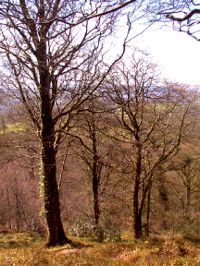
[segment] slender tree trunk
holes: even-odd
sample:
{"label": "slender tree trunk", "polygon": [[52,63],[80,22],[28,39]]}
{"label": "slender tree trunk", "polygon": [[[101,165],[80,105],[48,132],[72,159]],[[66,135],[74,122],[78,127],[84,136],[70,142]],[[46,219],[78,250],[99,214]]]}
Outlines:
{"label": "slender tree trunk", "polygon": [[[93,199],[93,203],[94,221],[94,233],[96,237],[97,240],[101,242],[103,239],[103,232],[100,228],[99,225],[100,217],[101,211],[100,213],[99,195],[99,184],[98,165],[98,157],[96,154],[96,140],[93,144],[93,150],[95,153],[93,157],[92,172],[92,183]],[[95,150],[94,148],[95,145]]]}
{"label": "slender tree trunk", "polygon": [[189,177],[187,181],[186,196],[186,216],[189,220],[190,217],[190,213],[191,201],[191,183]]}
{"label": "slender tree trunk", "polygon": [[[11,209],[11,203],[10,196],[10,192],[7,186],[6,190],[6,194],[7,202],[6,206],[7,204],[8,210],[12,210]],[[7,220],[9,224],[9,228],[11,231],[12,227],[12,222],[11,215],[10,211],[8,211],[7,213],[8,217],[7,215]]]}
{"label": "slender tree trunk", "polygon": [[150,227],[150,217],[151,201],[151,187],[150,185],[147,197],[147,201],[146,216],[146,236],[149,237]]}
{"label": "slender tree trunk", "polygon": [[97,229],[99,224],[100,214],[99,197],[99,184],[98,179],[95,173],[93,176],[93,180],[92,184],[93,188],[93,204],[94,216],[95,228]]}
{"label": "slender tree trunk", "polygon": [[135,238],[138,239],[142,237],[142,214],[140,210],[139,203],[140,182],[141,174],[141,170],[142,158],[141,154],[142,148],[140,143],[138,142],[136,146],[137,152],[136,165],[135,178],[134,183],[133,202],[133,222]]}
{"label": "slender tree trunk", "polygon": [[93,142],[93,148],[94,156],[93,154],[92,172],[92,180],[93,198],[93,206],[94,214],[95,230],[97,230],[99,225],[100,215],[99,195],[99,182],[100,178],[98,173],[99,171],[98,167],[99,167],[98,157],[97,154],[96,137],[95,131],[94,130]]}
{"label": "slender tree trunk", "polygon": [[99,191],[100,173],[101,169],[99,168],[100,166],[100,164],[98,156],[97,145],[97,141],[96,130],[97,130],[95,121],[95,117],[92,115],[91,119],[88,122],[88,126],[90,131],[90,135],[92,142],[92,149],[93,153],[92,164],[92,179],[93,199],[93,206],[94,214],[95,230],[97,230],[99,225],[100,215],[99,195]]}

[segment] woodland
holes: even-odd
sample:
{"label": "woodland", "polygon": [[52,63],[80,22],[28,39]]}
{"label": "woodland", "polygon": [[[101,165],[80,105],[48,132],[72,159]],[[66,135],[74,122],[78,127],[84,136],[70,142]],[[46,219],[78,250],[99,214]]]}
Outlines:
{"label": "woodland", "polygon": [[[198,242],[200,238],[200,104],[198,86],[176,83],[161,78],[160,70],[147,54],[134,46],[133,29],[141,19],[146,31],[152,24],[169,25],[199,41],[198,35],[200,4],[194,1],[156,1],[108,1],[22,0],[16,1],[0,1],[0,141],[1,148],[0,157],[0,228],[1,236],[17,233],[24,237],[23,232],[46,239],[46,247],[67,245],[76,246],[77,239],[86,239],[100,243],[110,243],[124,241],[124,235],[132,235],[132,241],[143,247],[146,242],[133,241],[150,241],[156,236],[158,241],[162,236],[181,237],[185,239]],[[120,32],[120,50],[113,54],[112,46]],[[104,265],[103,263],[79,264],[63,263],[59,265]],[[5,247],[1,239],[1,249]]]}

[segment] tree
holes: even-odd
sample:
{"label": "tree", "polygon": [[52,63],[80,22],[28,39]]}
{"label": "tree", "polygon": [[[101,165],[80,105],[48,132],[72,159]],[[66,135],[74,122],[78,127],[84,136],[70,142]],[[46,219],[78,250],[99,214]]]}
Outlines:
{"label": "tree", "polygon": [[[0,52],[2,61],[1,74],[1,83],[9,95],[22,102],[30,119],[37,130],[40,141],[42,190],[44,201],[44,212],[48,228],[48,246],[70,242],[64,232],[60,214],[59,195],[56,177],[56,155],[60,144],[65,137],[65,133],[69,129],[71,120],[81,109],[82,104],[103,81],[110,70],[115,61],[106,67],[103,63],[105,53],[103,47],[107,37],[112,33],[115,22],[121,10],[130,4],[135,4],[136,0],[128,1],[98,1],[98,3],[91,1],[42,0],[28,1],[23,0],[15,1],[1,1],[0,12]],[[123,50],[119,58],[124,53],[125,43],[128,37],[127,33],[123,45]],[[130,20],[128,21],[128,33],[131,27]]]}
{"label": "tree", "polygon": [[149,222],[150,200],[151,194],[150,194],[156,172],[163,163],[177,152],[179,147],[186,124],[186,119],[191,101],[186,90],[174,84],[159,84],[156,78],[156,69],[154,65],[143,58],[138,59],[134,56],[129,68],[123,62],[115,68],[112,73],[109,84],[110,91],[112,91],[109,95],[118,109],[116,113],[125,132],[125,141],[129,143],[132,147],[132,152],[130,166],[130,170],[132,167],[133,193],[132,197],[133,219],[135,237],[139,239],[142,235],[142,226],[143,228],[142,217],[146,206],[147,208],[147,219]]}
{"label": "tree", "polygon": [[154,20],[164,22],[162,21],[167,22],[172,21],[173,23],[173,27],[178,30],[186,33],[198,41],[200,41],[200,33],[199,29],[200,15],[200,4],[195,1],[187,0],[169,1],[165,1],[165,0],[157,2],[158,1],[151,0],[148,5],[147,12],[154,14],[153,19]]}
{"label": "tree", "polygon": [[84,104],[86,111],[78,116],[77,127],[74,132],[71,133],[78,142],[79,149],[76,144],[75,146],[76,154],[82,159],[86,167],[86,171],[91,187],[93,202],[93,213],[94,231],[98,234],[99,225],[102,214],[101,202],[102,202],[101,196],[105,191],[108,184],[110,176],[113,170],[112,167],[113,143],[106,137],[106,133],[108,133],[110,126],[109,122],[111,118],[109,112],[109,108],[104,101],[105,99],[101,96],[96,96],[95,98]]}

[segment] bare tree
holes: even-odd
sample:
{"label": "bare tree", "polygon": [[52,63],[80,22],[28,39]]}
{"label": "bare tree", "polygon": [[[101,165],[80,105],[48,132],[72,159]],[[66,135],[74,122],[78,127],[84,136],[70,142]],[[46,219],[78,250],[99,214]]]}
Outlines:
{"label": "bare tree", "polygon": [[132,171],[133,183],[133,193],[132,200],[134,227],[135,237],[139,239],[142,235],[142,216],[146,206],[150,209],[150,192],[156,171],[160,165],[161,165],[178,151],[185,125],[186,118],[191,101],[187,99],[188,94],[185,89],[173,84],[159,84],[156,78],[156,70],[154,65],[142,58],[138,60],[133,59],[129,68],[123,63],[114,69],[110,80],[109,86],[111,91],[110,96],[118,109],[116,115],[120,121],[122,126],[126,132],[124,140],[132,145],[132,152],[129,171]]}
{"label": "bare tree", "polygon": [[184,190],[182,191],[183,197],[183,207],[184,217],[189,220],[191,219],[193,213],[195,197],[199,192],[199,155],[197,152],[195,155],[195,147],[192,147],[192,151],[191,148],[187,147],[187,148],[184,152],[184,148],[180,153],[176,161],[172,163],[172,168],[178,175],[179,176],[184,187]]}
{"label": "bare tree", "polygon": [[[23,0],[15,1],[9,0],[0,2],[0,50],[2,62],[1,67],[1,84],[14,98],[22,102],[32,122],[38,131],[41,147],[41,164],[42,192],[44,200],[44,208],[48,229],[48,246],[70,242],[65,235],[60,215],[59,196],[56,177],[56,155],[60,144],[65,137],[65,132],[69,129],[71,120],[81,109],[81,105],[102,82],[110,70],[115,60],[106,67],[103,63],[105,53],[103,47],[107,37],[112,33],[115,22],[122,9],[130,4],[135,4],[136,0],[128,1],[97,1],[77,1],[55,0],[47,1],[43,0],[27,1]],[[122,56],[131,25],[128,19],[128,28],[123,47]]]}
{"label": "bare tree", "polygon": [[153,20],[155,20],[163,22],[167,22],[172,21],[173,23],[173,27],[178,30],[186,33],[198,41],[200,41],[200,31],[199,27],[200,17],[200,3],[197,2],[199,1],[184,0],[172,1],[156,1],[153,0],[149,1],[148,7],[146,11],[151,13],[151,15],[154,14],[153,16]]}
{"label": "bare tree", "polygon": [[98,229],[102,211],[101,208],[101,204],[102,200],[101,197],[108,184],[110,176],[112,172],[111,160],[113,152],[111,140],[107,138],[105,133],[109,131],[109,119],[110,115],[109,113],[108,106],[102,101],[105,100],[98,95],[84,105],[86,111],[78,116],[77,127],[71,134],[77,141],[79,148],[77,148],[77,143],[75,146],[75,152],[83,161],[85,165],[86,173],[89,180],[89,185],[91,185],[92,198],[93,204],[93,211],[94,229],[97,233]]}

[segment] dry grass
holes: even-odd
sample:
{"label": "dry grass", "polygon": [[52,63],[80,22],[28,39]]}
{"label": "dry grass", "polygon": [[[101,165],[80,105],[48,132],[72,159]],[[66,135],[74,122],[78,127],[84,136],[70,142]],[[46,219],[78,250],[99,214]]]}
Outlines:
{"label": "dry grass", "polygon": [[168,265],[173,266],[187,266],[200,265],[200,243],[195,243],[181,238],[171,239],[166,237],[160,238],[152,238],[147,241],[135,241],[131,236],[129,239],[125,236],[123,241],[119,243],[102,243],[90,242],[86,240],[80,240],[76,248],[68,245],[49,249],[45,248],[45,241],[41,239],[26,233],[18,233],[14,234],[0,234],[0,266],[15,265],[36,265],[40,266],[47,265],[76,265],[107,266],[105,265],[116,266],[121,265],[128,266],[132,265],[137,266],[145,266],[149,265],[156,266]]}

